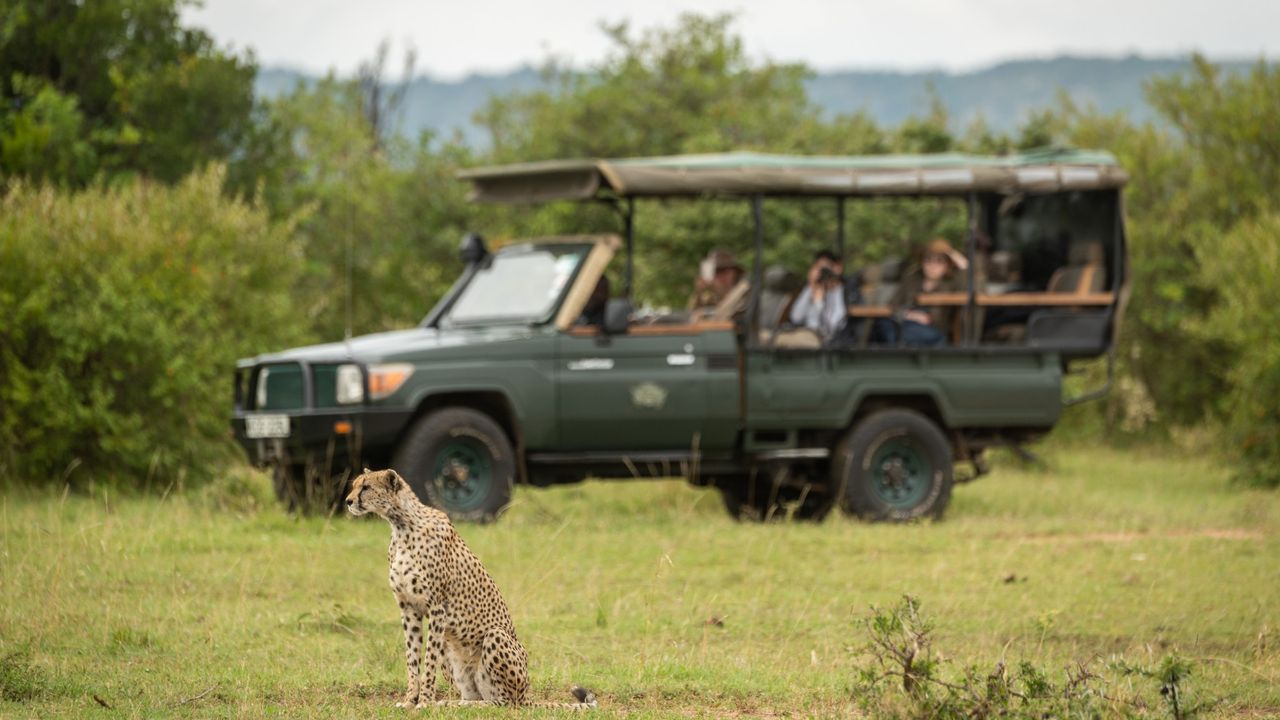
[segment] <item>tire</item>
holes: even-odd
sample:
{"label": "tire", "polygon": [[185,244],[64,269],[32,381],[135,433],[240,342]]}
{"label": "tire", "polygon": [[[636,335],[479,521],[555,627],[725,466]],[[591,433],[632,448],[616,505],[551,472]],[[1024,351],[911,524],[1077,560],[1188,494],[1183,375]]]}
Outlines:
{"label": "tire", "polygon": [[495,520],[510,503],[516,470],[513,448],[503,429],[488,415],[466,407],[452,407],[434,411],[415,422],[407,432],[393,456],[391,466],[404,478],[423,502],[447,513],[453,521],[486,523]]}
{"label": "tire", "polygon": [[843,512],[868,521],[906,522],[923,518],[941,518],[949,502],[954,481],[952,451],[946,437],[934,422],[920,413],[905,409],[889,409],[873,413],[858,423],[838,445],[832,467],[834,485],[841,490],[839,503]]}
{"label": "tire", "polygon": [[786,485],[776,485],[766,476],[733,476],[717,478],[714,483],[719,491],[727,513],[736,520],[755,522],[780,521],[789,517],[794,521],[821,522],[834,506],[834,498],[825,492],[815,491],[809,487],[797,487]]}

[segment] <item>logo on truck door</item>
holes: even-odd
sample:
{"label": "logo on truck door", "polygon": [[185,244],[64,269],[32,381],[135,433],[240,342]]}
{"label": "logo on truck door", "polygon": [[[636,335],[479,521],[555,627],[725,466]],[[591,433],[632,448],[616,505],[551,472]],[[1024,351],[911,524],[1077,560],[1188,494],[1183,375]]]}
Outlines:
{"label": "logo on truck door", "polygon": [[652,382],[646,382],[631,387],[632,404],[639,408],[658,410],[664,408],[668,393],[666,389]]}

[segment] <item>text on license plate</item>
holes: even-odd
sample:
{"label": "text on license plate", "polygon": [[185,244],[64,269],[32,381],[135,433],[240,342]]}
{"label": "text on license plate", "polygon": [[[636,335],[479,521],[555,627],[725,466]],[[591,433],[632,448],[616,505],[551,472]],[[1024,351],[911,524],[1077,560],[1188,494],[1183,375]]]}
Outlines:
{"label": "text on license plate", "polygon": [[290,419],[288,415],[258,415],[245,417],[246,423],[245,427],[246,437],[250,439],[273,438],[282,438],[290,436]]}

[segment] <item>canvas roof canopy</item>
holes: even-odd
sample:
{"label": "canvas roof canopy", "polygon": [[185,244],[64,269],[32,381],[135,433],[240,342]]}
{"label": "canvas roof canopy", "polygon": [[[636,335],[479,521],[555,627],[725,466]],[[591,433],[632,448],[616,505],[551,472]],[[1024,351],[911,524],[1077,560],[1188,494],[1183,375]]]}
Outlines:
{"label": "canvas roof canopy", "polygon": [[1129,177],[1109,152],[1077,150],[1053,150],[1001,156],[984,156],[954,153],[915,155],[824,156],[790,156],[746,152],[642,158],[546,161],[469,169],[459,173],[458,178],[473,184],[472,199],[480,202],[525,203],[617,197],[672,197],[774,195],[795,196],[962,195],[974,192],[1005,193],[1119,189]]}

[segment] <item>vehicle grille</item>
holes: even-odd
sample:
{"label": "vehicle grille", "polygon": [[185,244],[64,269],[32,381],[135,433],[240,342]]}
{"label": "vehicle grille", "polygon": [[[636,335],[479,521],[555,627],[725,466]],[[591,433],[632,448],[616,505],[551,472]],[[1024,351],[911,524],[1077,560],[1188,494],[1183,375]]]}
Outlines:
{"label": "vehicle grille", "polygon": [[249,396],[251,401],[251,410],[282,410],[299,409],[305,407],[305,384],[302,366],[295,363],[263,365],[259,367],[253,381],[253,387]]}

